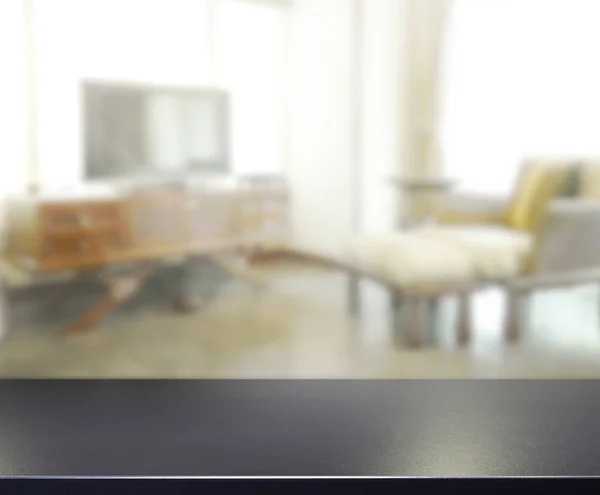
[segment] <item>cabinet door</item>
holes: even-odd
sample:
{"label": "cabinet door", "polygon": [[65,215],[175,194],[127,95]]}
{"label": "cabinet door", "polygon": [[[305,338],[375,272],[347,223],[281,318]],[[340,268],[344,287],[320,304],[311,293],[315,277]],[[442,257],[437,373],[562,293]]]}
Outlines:
{"label": "cabinet door", "polygon": [[130,200],[130,208],[132,235],[132,241],[135,248],[140,249],[169,249],[184,248],[186,244],[185,220],[186,216],[185,206],[186,198],[185,194],[177,191],[157,191],[134,195]]}
{"label": "cabinet door", "polygon": [[235,219],[237,204],[235,195],[224,192],[193,193],[190,197],[188,205],[188,230],[190,241],[194,243],[206,241],[223,241],[232,239],[238,236],[236,229]]}
{"label": "cabinet door", "polygon": [[40,210],[41,246],[42,253],[41,260],[42,268],[48,270],[76,269],[84,265],[111,261],[112,257],[129,249],[129,230],[123,202],[118,201],[48,203],[43,205]]}
{"label": "cabinet door", "polygon": [[242,235],[250,241],[267,244],[285,242],[289,237],[289,206],[288,193],[283,190],[272,190],[264,189],[244,193],[240,201],[240,215]]}

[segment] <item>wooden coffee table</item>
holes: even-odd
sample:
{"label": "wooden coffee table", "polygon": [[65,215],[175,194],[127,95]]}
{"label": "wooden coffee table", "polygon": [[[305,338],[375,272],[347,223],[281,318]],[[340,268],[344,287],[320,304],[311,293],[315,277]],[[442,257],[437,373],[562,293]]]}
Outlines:
{"label": "wooden coffee table", "polygon": [[[66,284],[49,303],[50,308],[60,307],[80,285],[75,282],[88,278],[100,283],[105,289],[104,294],[86,311],[77,316],[65,329],[67,333],[88,331],[117,307],[133,296],[150,276],[169,259],[176,258],[184,262],[180,274],[182,288],[198,259],[208,260],[217,265],[229,276],[259,289],[265,285],[232,256],[257,248],[264,242],[280,242],[287,232],[287,193],[282,190],[243,190],[209,191],[154,190],[123,197],[98,200],[51,202],[35,204],[28,223],[19,224],[30,228],[12,239],[9,259],[35,275],[76,273],[74,283]],[[189,294],[181,290],[175,305],[179,310],[191,310],[195,305]],[[270,229],[262,232],[265,225]]]}

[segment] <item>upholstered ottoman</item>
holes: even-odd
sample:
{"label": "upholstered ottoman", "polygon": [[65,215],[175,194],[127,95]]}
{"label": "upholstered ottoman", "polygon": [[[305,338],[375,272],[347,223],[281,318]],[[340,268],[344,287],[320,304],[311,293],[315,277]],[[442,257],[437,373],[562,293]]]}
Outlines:
{"label": "upholstered ottoman", "polygon": [[[414,229],[411,233],[416,236],[429,239],[445,245],[452,245],[461,249],[469,254],[475,267],[477,278],[481,280],[482,284],[493,285],[504,290],[507,302],[504,326],[505,337],[507,341],[514,341],[518,339],[527,319],[528,293],[523,291],[515,290],[514,283],[530,268],[534,247],[534,240],[532,234],[498,225],[490,225],[482,224],[472,225],[466,225],[427,226]],[[464,301],[465,306],[470,304],[470,300],[467,296]]]}
{"label": "upholstered ottoman", "polygon": [[410,236],[428,240],[444,246],[452,246],[459,249],[468,254],[480,279],[498,281],[509,279],[519,275],[532,249],[532,234],[494,225],[479,225],[441,226],[433,225],[416,228],[410,231]]}
{"label": "upholstered ottoman", "polygon": [[[407,346],[414,347],[421,345],[425,329],[432,324],[436,314],[435,309],[441,293],[456,290],[460,287],[470,287],[477,282],[476,268],[469,253],[458,247],[409,233],[397,233],[388,235],[359,237],[350,244],[347,254],[349,262],[362,271],[371,274],[389,288],[392,298],[392,318],[395,337],[400,337]],[[350,310],[355,314],[359,309],[359,277],[351,275],[350,290]],[[461,327],[460,334],[464,334],[461,340],[466,340],[468,333],[465,320],[465,328]]]}
{"label": "upholstered ottoman", "polygon": [[[404,232],[385,235],[360,237],[352,242],[348,249],[348,257],[351,263],[385,283],[392,293],[394,334],[402,337],[405,344],[413,347],[421,344],[425,327],[431,325],[440,299],[451,294],[459,296],[459,310],[458,341],[463,345],[470,338],[470,300],[472,291],[489,283],[500,284],[518,275],[523,264],[531,249],[531,238],[526,234],[491,226],[455,227],[433,226],[412,229]],[[351,311],[356,312],[359,308],[358,292],[358,277],[351,277],[349,296]]]}

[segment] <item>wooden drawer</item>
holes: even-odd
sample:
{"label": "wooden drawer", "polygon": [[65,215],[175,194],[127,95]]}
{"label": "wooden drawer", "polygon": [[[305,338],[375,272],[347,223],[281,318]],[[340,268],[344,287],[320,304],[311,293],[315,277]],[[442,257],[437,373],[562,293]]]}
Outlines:
{"label": "wooden drawer", "polygon": [[40,222],[43,231],[63,231],[71,229],[83,228],[93,230],[96,226],[121,225],[124,220],[123,213],[123,204],[119,201],[112,201],[110,202],[79,202],[51,203],[43,205],[40,210]]}
{"label": "wooden drawer", "polygon": [[41,262],[69,266],[76,265],[84,259],[96,258],[102,260],[109,258],[112,253],[126,249],[129,245],[128,222],[124,209],[124,205],[120,200],[98,202],[79,202],[49,203],[44,205],[40,208]]}

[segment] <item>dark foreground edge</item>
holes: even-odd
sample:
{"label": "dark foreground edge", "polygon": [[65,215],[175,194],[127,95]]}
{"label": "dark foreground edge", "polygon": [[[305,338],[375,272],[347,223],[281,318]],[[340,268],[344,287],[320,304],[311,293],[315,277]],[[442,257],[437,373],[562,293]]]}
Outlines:
{"label": "dark foreground edge", "polygon": [[64,495],[75,494],[105,494],[109,490],[121,493],[165,493],[172,494],[195,493],[211,494],[236,493],[250,494],[279,493],[339,494],[349,495],[353,494],[392,493],[397,494],[399,489],[409,489],[411,493],[461,493],[459,494],[505,493],[509,490],[525,488],[527,493],[581,493],[586,489],[597,494],[598,480],[576,479],[523,479],[490,478],[478,479],[417,479],[413,478],[381,479],[377,478],[365,479],[239,479],[113,479],[98,478],[69,480],[52,478],[52,479],[23,479],[11,480],[0,479],[0,488],[4,493],[37,494],[60,493]]}
{"label": "dark foreground edge", "polygon": [[13,380],[0,382],[0,475],[7,476],[410,476],[460,477],[505,476],[600,476],[600,381],[365,381],[293,380],[137,381],[97,381]]}

